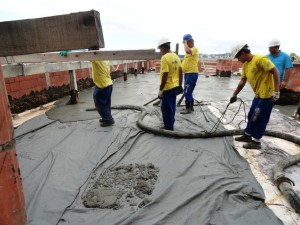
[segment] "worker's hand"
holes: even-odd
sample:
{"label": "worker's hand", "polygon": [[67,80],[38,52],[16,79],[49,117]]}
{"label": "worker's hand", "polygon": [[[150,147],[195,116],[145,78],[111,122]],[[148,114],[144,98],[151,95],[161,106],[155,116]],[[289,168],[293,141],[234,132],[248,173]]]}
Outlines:
{"label": "worker's hand", "polygon": [[231,104],[237,101],[237,96],[233,95],[230,99],[230,104]]}
{"label": "worker's hand", "polygon": [[163,95],[163,91],[161,90],[159,90],[158,94],[158,98],[161,99],[162,99]]}
{"label": "worker's hand", "polygon": [[279,99],[280,97],[280,92],[274,92],[273,97],[274,102],[275,101]]}
{"label": "worker's hand", "polygon": [[68,54],[68,52],[72,52],[75,50],[63,50],[58,53],[62,56],[67,56]]}
{"label": "worker's hand", "polygon": [[283,80],[280,85],[280,89],[282,89],[286,88],[287,82]]}
{"label": "worker's hand", "polygon": [[183,94],[183,90],[184,91],[182,86],[179,86],[178,89],[178,94]]}
{"label": "worker's hand", "polygon": [[62,50],[64,51],[60,51],[59,54],[62,56],[67,56],[68,52],[67,50]]}

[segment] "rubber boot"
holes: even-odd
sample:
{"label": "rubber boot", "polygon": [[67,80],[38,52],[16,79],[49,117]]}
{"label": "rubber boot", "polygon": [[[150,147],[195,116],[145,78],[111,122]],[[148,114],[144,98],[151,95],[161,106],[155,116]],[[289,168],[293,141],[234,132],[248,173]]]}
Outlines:
{"label": "rubber boot", "polygon": [[191,111],[194,111],[194,99],[191,103]]}
{"label": "rubber boot", "polygon": [[185,110],[180,112],[182,114],[190,114],[191,112],[191,107],[192,103],[191,102],[187,102],[186,105],[186,109]]}

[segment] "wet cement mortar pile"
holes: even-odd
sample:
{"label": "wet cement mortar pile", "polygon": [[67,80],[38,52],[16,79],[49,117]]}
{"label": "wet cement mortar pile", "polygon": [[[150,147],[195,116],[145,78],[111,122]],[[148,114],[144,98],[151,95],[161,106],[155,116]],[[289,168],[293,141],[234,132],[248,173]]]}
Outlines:
{"label": "wet cement mortar pile", "polygon": [[147,164],[134,164],[123,165],[116,167],[112,167],[105,169],[97,178],[95,173],[91,176],[91,180],[86,192],[82,196],[84,206],[88,208],[99,208],[103,209],[107,208],[116,210],[122,208],[125,204],[135,208],[141,208],[151,202],[151,198],[150,197],[154,189],[158,178],[159,168],[155,167],[151,162]]}

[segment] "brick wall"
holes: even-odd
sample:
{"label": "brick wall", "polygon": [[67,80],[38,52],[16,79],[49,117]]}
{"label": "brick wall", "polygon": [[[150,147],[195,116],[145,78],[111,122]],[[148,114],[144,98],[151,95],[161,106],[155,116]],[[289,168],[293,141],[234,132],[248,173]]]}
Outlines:
{"label": "brick wall", "polygon": [[[29,95],[33,91],[41,91],[47,89],[46,76],[43,72],[43,74],[36,74],[32,75],[22,76],[11,77],[5,78],[5,82],[7,90],[7,94],[13,98],[11,99],[16,99],[20,98],[24,95]],[[63,85],[67,85],[70,83],[68,71],[61,71],[57,72],[49,72],[50,86],[53,87],[58,87]],[[91,78],[91,72],[89,68],[85,68],[83,69],[79,69],[75,71],[77,81],[84,78]]]}
{"label": "brick wall", "polygon": [[219,59],[217,62],[216,69],[220,71],[238,71],[240,67],[241,69],[242,67],[242,63],[236,60],[226,59]]}
{"label": "brick wall", "polygon": [[77,81],[83,79],[88,78],[92,78],[91,72],[92,74],[92,69],[90,68],[85,68],[83,69],[78,69],[74,72],[76,73],[76,77]]}
{"label": "brick wall", "polygon": [[62,71],[58,72],[50,72],[49,75],[50,81],[50,85],[53,87],[62,86],[64,83],[65,85],[69,84],[69,75],[68,71]]}
{"label": "brick wall", "polygon": [[5,78],[6,87],[7,89],[7,93],[13,98],[19,98],[23,96],[24,95],[28,95],[32,91],[40,91],[44,89],[46,89],[46,82],[45,75],[43,74],[34,74],[36,75],[26,76],[21,76]]}
{"label": "brick wall", "polygon": [[292,73],[290,75],[289,79],[287,83],[287,89],[290,89],[296,92],[300,92],[300,64],[294,64],[294,68],[292,69]]}

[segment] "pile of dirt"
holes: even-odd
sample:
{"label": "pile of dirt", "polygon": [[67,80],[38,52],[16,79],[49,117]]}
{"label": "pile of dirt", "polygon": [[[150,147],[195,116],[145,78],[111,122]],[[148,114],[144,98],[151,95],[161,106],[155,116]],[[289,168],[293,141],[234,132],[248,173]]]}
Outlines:
{"label": "pile of dirt", "polygon": [[82,196],[84,206],[88,208],[100,208],[102,209],[107,208],[116,210],[128,204],[132,207],[137,207],[141,208],[148,204],[152,200],[148,198],[152,193],[158,178],[159,168],[155,167],[152,163],[146,164],[131,164],[107,169],[97,178],[93,175],[89,185],[90,187]]}
{"label": "pile of dirt", "polygon": [[[14,114],[20,113],[43,105],[54,101],[66,96],[70,95],[70,89],[69,85],[63,85],[59,87],[49,87],[48,91],[47,89],[40,91],[33,91],[28,95],[23,95],[22,97],[18,99],[13,99],[9,94],[8,96],[11,112]],[[90,88],[94,86],[94,84],[91,78],[87,78],[77,81],[78,89],[78,91],[79,91]]]}

